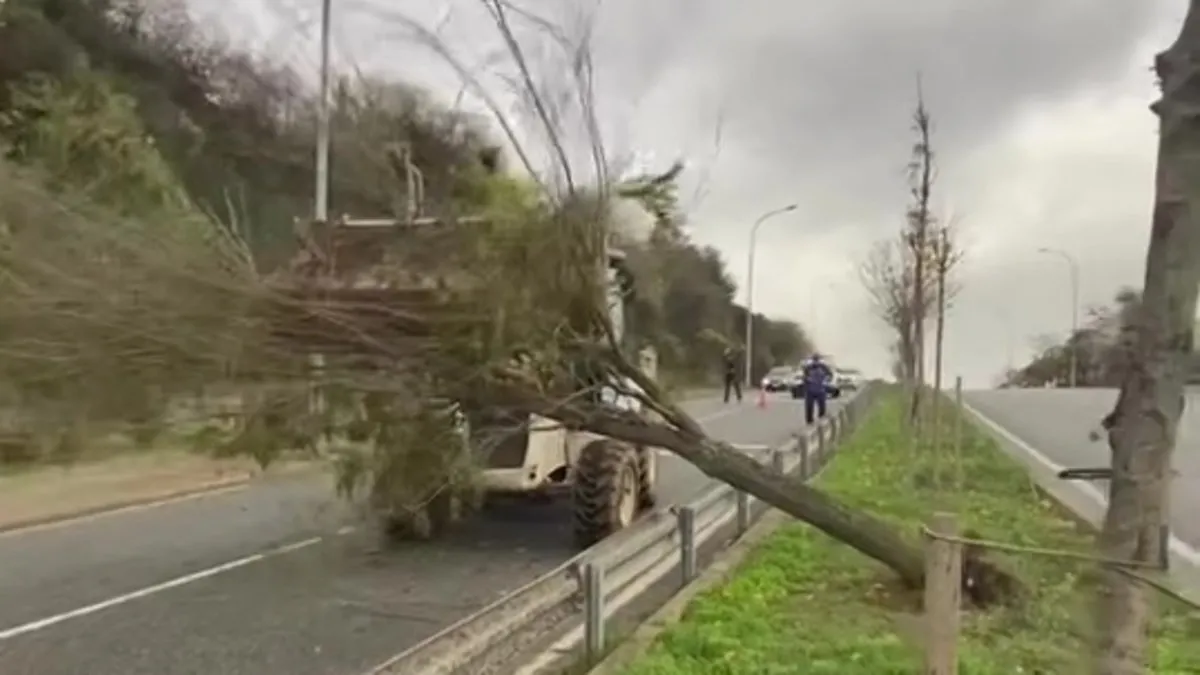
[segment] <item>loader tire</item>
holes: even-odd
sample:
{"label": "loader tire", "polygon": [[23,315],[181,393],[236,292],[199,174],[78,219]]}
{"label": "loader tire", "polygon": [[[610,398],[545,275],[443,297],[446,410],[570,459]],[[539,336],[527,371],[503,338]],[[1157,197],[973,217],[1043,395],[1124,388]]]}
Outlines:
{"label": "loader tire", "polygon": [[639,511],[645,511],[653,509],[657,503],[655,492],[656,471],[651,470],[652,463],[656,458],[652,455],[658,451],[653,448],[640,448],[637,453],[638,461],[638,476],[639,480],[638,507]]}
{"label": "loader tire", "polygon": [[581,453],[575,468],[572,486],[573,524],[576,543],[585,549],[631,524],[637,515],[640,489],[639,464],[636,452],[633,448],[612,440],[598,440],[586,446]]}
{"label": "loader tire", "polygon": [[452,528],[455,523],[461,520],[464,507],[461,499],[450,489],[445,488],[438,491],[425,506],[430,525],[430,538],[440,536]]}

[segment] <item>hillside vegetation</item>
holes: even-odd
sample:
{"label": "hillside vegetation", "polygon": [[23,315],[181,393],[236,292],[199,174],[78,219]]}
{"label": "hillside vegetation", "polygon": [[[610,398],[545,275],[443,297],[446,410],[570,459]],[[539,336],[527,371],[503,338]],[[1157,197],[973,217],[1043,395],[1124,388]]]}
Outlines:
{"label": "hillside vegetation", "polygon": [[[170,394],[197,390],[238,370],[238,290],[287,261],[296,251],[295,224],[313,210],[315,97],[303,77],[288,66],[259,59],[199,30],[181,9],[162,4],[108,0],[9,0],[0,9],[0,218],[10,272],[0,313],[9,346],[0,366],[11,385],[6,406],[55,430],[68,408],[73,419],[146,421],[159,417]],[[510,168],[486,121],[453,110],[428,93],[406,83],[398,76],[339,77],[333,125],[331,212],[371,216],[403,213],[408,197],[395,150],[404,146],[424,176],[423,213],[439,216],[503,212],[530,194],[525,183]],[[733,302],[736,288],[718,251],[693,242],[675,193],[678,166],[663,180],[634,176],[625,181],[626,193],[655,216],[652,234],[624,242],[637,275],[630,327],[635,343],[656,346],[664,380],[683,387],[710,383],[717,375],[720,352],[743,338],[744,310]],[[164,328],[152,338],[174,357],[138,360],[138,349],[67,355],[46,339],[67,324],[50,325],[48,308],[112,302],[111,312]],[[809,340],[800,325],[755,315],[754,375],[810,352]],[[172,270],[176,282],[164,283],[143,265],[111,265],[123,255],[148,259],[148,250],[159,267]],[[97,344],[129,342],[128,326],[95,325]],[[57,439],[50,445],[67,454],[82,441]]]}

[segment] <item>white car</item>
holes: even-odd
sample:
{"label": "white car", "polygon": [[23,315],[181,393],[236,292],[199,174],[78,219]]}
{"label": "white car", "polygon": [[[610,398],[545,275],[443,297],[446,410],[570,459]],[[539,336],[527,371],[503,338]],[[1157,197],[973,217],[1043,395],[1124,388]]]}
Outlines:
{"label": "white car", "polygon": [[860,370],[851,368],[837,368],[834,373],[834,385],[841,391],[853,391],[859,388],[863,385],[865,378]]}
{"label": "white car", "polygon": [[772,368],[761,381],[760,385],[762,389],[768,392],[784,391],[788,389],[790,377],[794,371],[794,368],[784,366]]}

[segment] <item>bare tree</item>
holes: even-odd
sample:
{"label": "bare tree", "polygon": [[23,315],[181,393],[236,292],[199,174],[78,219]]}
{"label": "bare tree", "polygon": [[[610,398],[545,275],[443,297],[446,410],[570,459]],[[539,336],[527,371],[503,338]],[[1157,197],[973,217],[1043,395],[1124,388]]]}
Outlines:
{"label": "bare tree", "polygon": [[[894,333],[894,350],[901,380],[909,400],[909,422],[915,422],[920,409],[921,391],[925,381],[925,325],[938,298],[939,245],[942,239],[931,235],[938,221],[930,208],[936,173],[932,143],[932,120],[924,101],[921,81],[917,80],[917,103],[912,120],[912,129],[916,136],[908,168],[909,189],[912,201],[906,211],[905,224],[898,239],[878,241],[859,270],[860,279],[872,301],[876,314]],[[949,271],[957,254],[947,251],[944,267]],[[947,232],[947,242],[953,241]]]}
{"label": "bare tree", "polygon": [[907,389],[916,378],[917,345],[914,327],[915,311],[913,300],[914,275],[915,267],[910,250],[901,237],[876,242],[858,271],[862,283],[868,294],[875,314],[893,334],[892,350],[896,361],[896,377]]}
{"label": "bare tree", "polygon": [[[1192,341],[1200,275],[1200,187],[1195,178],[1200,170],[1200,119],[1196,112],[1200,103],[1200,0],[1191,0],[1178,37],[1154,62],[1164,95],[1151,107],[1160,120],[1156,194],[1147,253],[1142,302],[1128,328],[1131,356],[1114,411],[1105,419],[1112,451],[1112,477],[1109,488],[1109,505],[1099,539],[1100,552],[1105,557],[1151,563],[1157,561],[1165,536],[1171,460],[1184,401],[1183,390]],[[1153,620],[1152,599],[1146,585],[1112,567],[1104,568],[1097,609],[1099,643],[1093,671],[1099,675],[1132,675],[1145,672],[1146,639]]]}
{"label": "bare tree", "polygon": [[961,260],[962,252],[958,246],[956,226],[953,220],[948,219],[938,230],[934,240],[932,263],[936,301],[936,315],[933,395],[931,402],[933,445],[934,453],[940,450],[940,414],[939,407],[941,399],[940,393],[943,382],[943,366],[945,323],[948,305],[960,288],[951,275]]}
{"label": "bare tree", "polygon": [[930,207],[933,186],[936,179],[934,153],[931,142],[932,120],[924,101],[921,79],[917,77],[917,103],[913,115],[912,129],[916,136],[908,169],[911,195],[913,200],[908,210],[905,240],[912,255],[913,267],[911,292],[912,326],[915,357],[909,414],[910,421],[917,422],[920,412],[926,369],[925,329],[928,316],[930,267],[933,250],[930,230],[936,222]]}

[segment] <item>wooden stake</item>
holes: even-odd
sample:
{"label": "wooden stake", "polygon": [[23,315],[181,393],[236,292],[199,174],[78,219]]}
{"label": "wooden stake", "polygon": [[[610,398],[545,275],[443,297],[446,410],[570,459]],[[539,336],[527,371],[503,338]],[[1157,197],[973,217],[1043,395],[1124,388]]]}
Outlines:
{"label": "wooden stake", "polygon": [[[925,675],[957,675],[957,642],[960,618],[962,560],[962,548],[960,544],[927,535],[926,551],[924,606],[926,629],[926,644]],[[930,520],[928,528],[934,534],[949,537],[958,537],[958,526],[954,514],[936,512]]]}
{"label": "wooden stake", "polygon": [[964,488],[965,480],[963,471],[962,450],[964,408],[963,404],[962,377],[957,375],[955,385],[955,414],[953,446],[956,465],[956,488],[960,496]]}

